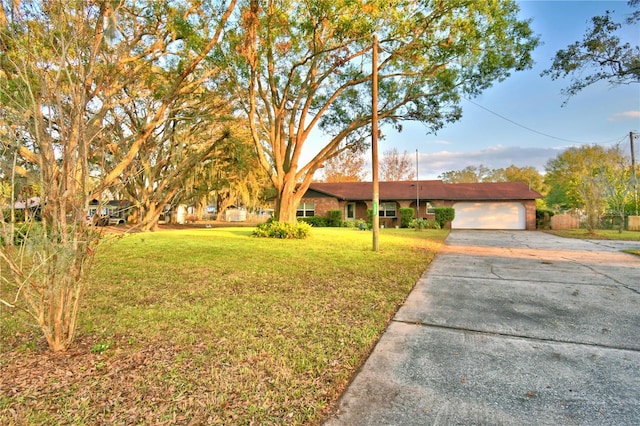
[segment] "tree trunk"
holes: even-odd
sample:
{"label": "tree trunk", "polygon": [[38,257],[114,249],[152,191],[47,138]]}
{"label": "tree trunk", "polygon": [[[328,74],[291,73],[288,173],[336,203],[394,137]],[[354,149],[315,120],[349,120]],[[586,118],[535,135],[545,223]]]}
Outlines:
{"label": "tree trunk", "polygon": [[196,203],[195,208],[195,213],[198,220],[201,220],[208,219],[207,208],[207,195],[201,195]]}
{"label": "tree trunk", "polygon": [[216,221],[223,221],[225,212],[231,204],[230,191],[226,190],[222,191],[218,191],[216,199],[217,208],[217,212]]}
{"label": "tree trunk", "polygon": [[141,224],[140,228],[142,232],[155,231],[158,229],[158,224],[162,211],[155,202],[151,201],[143,204],[144,211],[141,215]]}
{"label": "tree trunk", "polygon": [[304,194],[308,188],[309,184],[302,184],[296,190],[296,186],[295,182],[292,183],[285,181],[284,185],[278,189],[278,194],[274,210],[274,216],[278,222],[295,223],[297,220],[297,208]]}
{"label": "tree trunk", "polygon": [[[620,223],[619,230],[618,228],[619,233],[622,233],[624,229],[625,223],[625,218],[624,213],[623,211],[620,215]],[[623,208],[624,210],[624,207]]]}

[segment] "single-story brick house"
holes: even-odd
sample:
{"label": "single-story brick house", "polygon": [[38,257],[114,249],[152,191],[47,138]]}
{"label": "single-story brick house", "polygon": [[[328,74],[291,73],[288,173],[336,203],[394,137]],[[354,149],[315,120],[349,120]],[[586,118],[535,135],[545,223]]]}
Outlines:
{"label": "single-story brick house", "polygon": [[[392,227],[399,225],[399,208],[409,207],[417,211],[416,217],[430,219],[434,218],[434,207],[453,207],[455,211],[455,218],[451,225],[453,229],[522,229],[532,230],[536,228],[536,207],[535,200],[542,197],[539,193],[529,188],[526,184],[519,182],[446,184],[440,180],[423,180],[419,181],[379,182],[379,214],[381,226]],[[297,211],[298,217],[319,216],[327,216],[328,210],[342,210],[344,220],[367,219],[367,209],[372,209],[372,182],[345,182],[343,183],[312,183],[304,195]]]}

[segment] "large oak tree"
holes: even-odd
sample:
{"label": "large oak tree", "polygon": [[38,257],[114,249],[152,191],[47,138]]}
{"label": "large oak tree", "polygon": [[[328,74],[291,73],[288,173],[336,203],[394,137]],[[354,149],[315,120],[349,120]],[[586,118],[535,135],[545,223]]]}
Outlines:
{"label": "large oak tree", "polygon": [[[518,19],[518,6],[512,0],[437,0],[333,1],[247,0],[242,3],[238,27],[229,32],[228,45],[219,52],[229,59],[229,87],[250,120],[252,133],[262,164],[277,191],[275,215],[281,221],[295,221],[297,205],[319,167],[342,148],[366,145],[371,135],[371,55],[373,35],[377,34],[380,41],[379,80],[379,124],[400,127],[404,120],[423,122],[428,130],[434,131],[461,117],[460,99],[476,96],[495,82],[508,77],[512,71],[528,68],[532,64],[530,53],[538,42],[527,22]],[[323,130],[324,142],[308,162],[301,159],[313,129]]]}

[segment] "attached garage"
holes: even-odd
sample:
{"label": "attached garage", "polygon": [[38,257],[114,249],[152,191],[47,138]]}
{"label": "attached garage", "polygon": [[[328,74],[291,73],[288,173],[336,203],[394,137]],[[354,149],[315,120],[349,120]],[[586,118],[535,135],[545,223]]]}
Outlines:
{"label": "attached garage", "polygon": [[455,218],[452,223],[452,229],[505,229],[522,230],[526,229],[526,210],[524,205],[519,202],[458,202],[452,205],[455,210]]}

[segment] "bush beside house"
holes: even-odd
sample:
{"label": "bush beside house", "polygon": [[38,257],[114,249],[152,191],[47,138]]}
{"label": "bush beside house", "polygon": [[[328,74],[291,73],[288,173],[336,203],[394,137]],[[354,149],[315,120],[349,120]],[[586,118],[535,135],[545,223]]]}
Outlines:
{"label": "bush beside house", "polygon": [[414,217],[414,209],[412,208],[401,208],[399,209],[400,217],[400,227],[403,228],[408,228],[410,224]]}
{"label": "bush beside house", "polygon": [[328,217],[327,218],[327,226],[330,227],[341,227],[342,225],[342,211],[337,209],[333,210],[329,210],[327,213]]}
{"label": "bush beside house", "polygon": [[443,229],[455,219],[455,212],[454,208],[450,207],[435,207],[435,218],[436,222],[441,226],[439,227]]}

